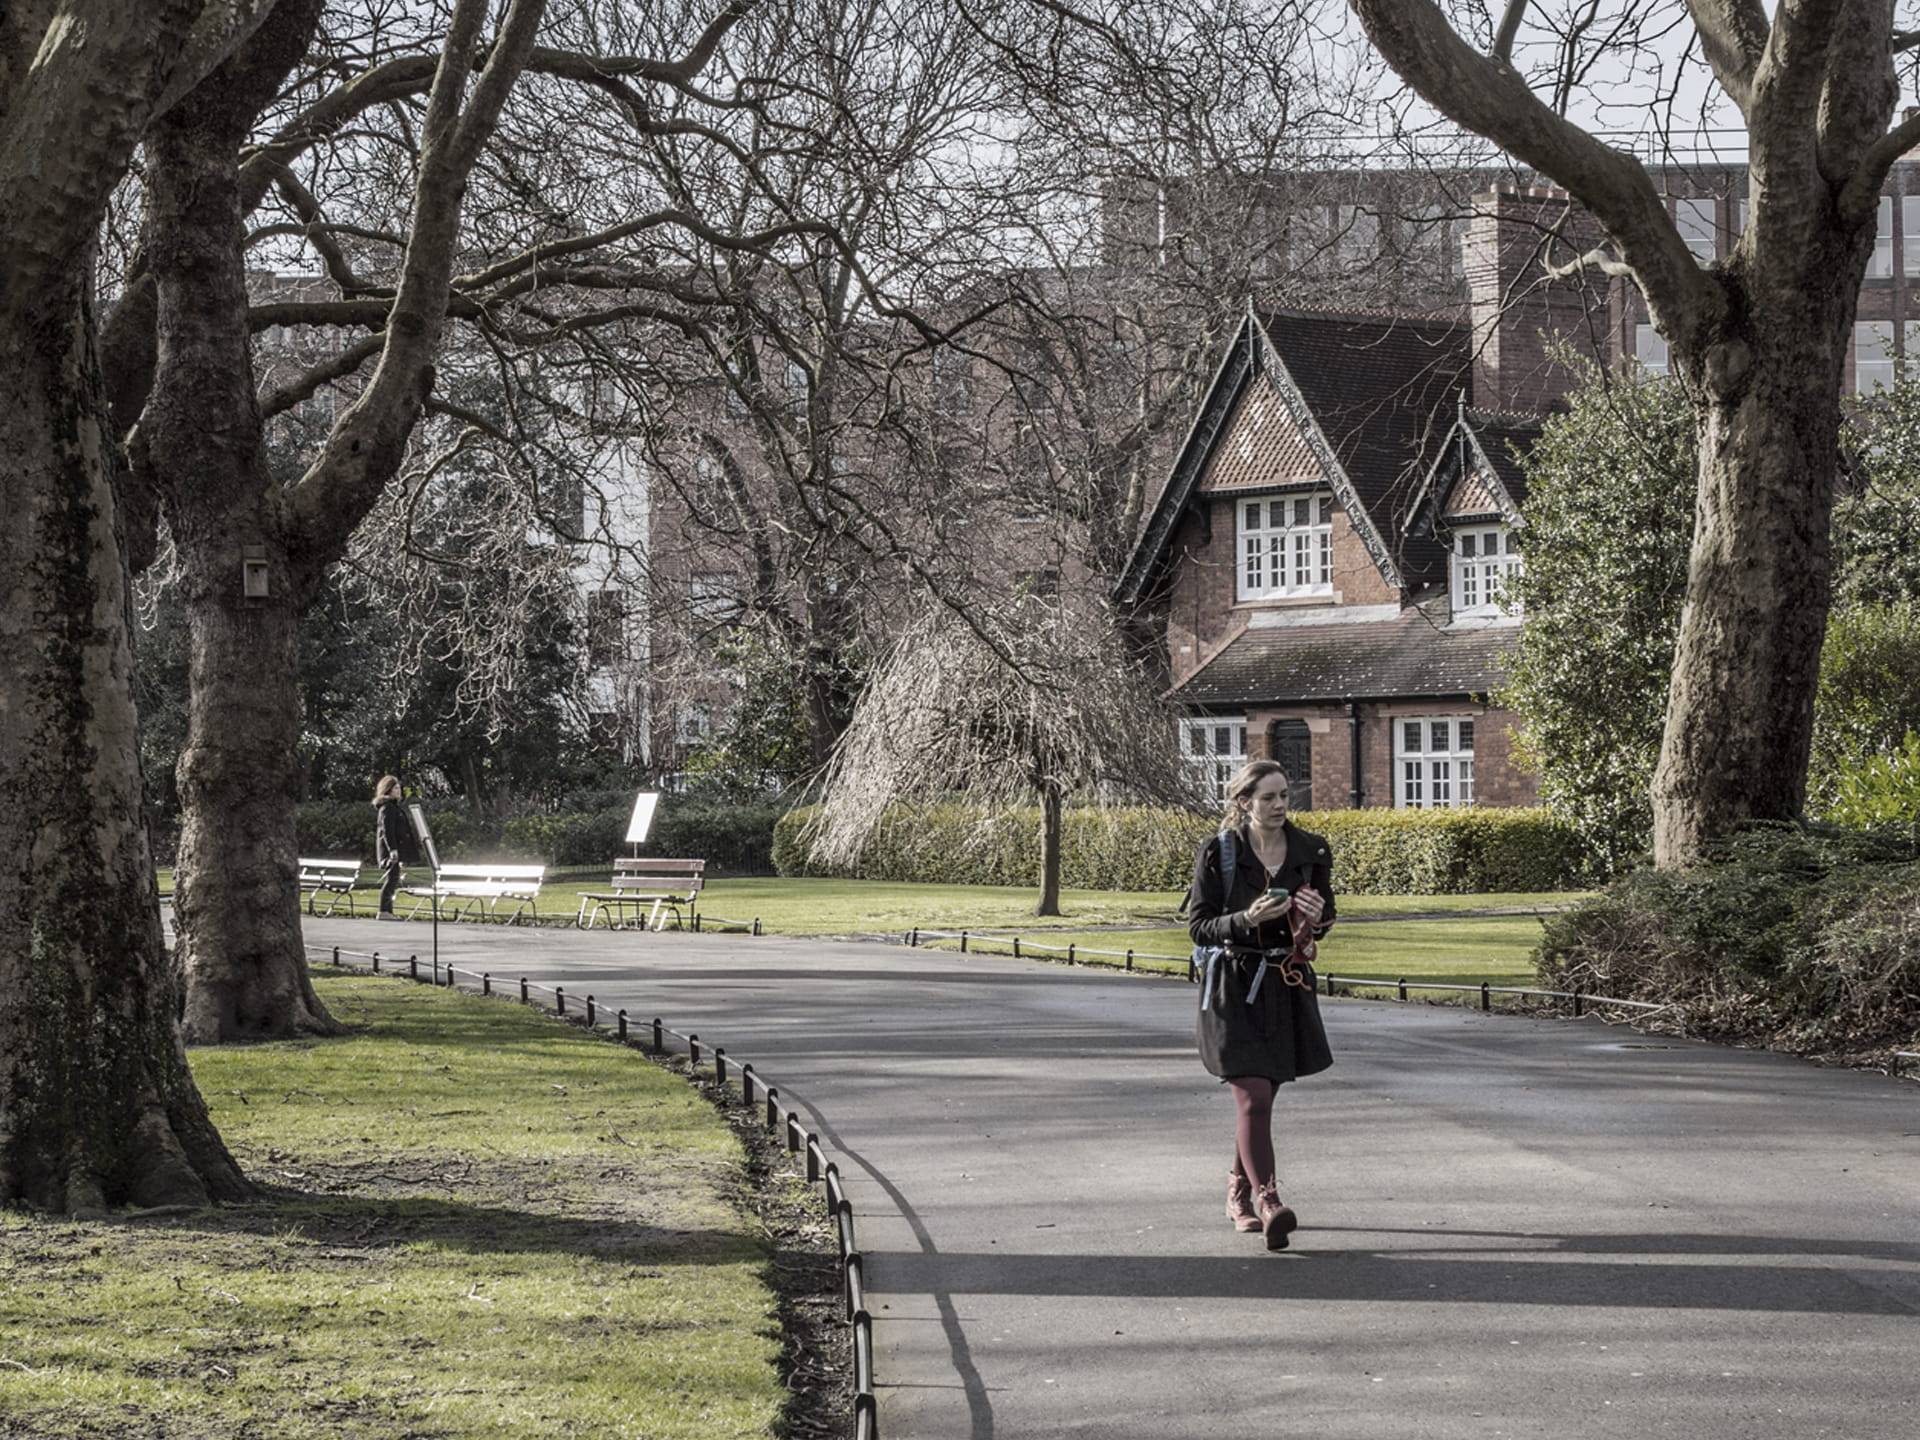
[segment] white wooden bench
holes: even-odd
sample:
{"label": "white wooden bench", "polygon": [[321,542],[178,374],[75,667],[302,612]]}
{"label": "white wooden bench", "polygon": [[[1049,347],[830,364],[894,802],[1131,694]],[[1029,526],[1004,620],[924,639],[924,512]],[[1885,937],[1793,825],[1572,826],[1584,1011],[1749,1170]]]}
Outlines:
{"label": "white wooden bench", "polygon": [[484,918],[498,919],[501,902],[511,902],[513,908],[506,923],[517,923],[523,912],[532,910],[544,877],[545,866],[498,864],[446,864],[437,869],[433,886],[406,888],[405,893],[415,898],[414,915],[418,915],[423,905],[437,906],[442,917],[457,920],[466,912],[478,909]]}
{"label": "white wooden bench", "polygon": [[344,896],[351,915],[356,913],[353,892],[358,882],[361,866],[359,859],[299,858],[299,883],[301,891],[307,896],[306,907],[309,914],[318,914],[314,906],[320,894],[325,893],[329,896],[327,914],[331,915],[339,902]]}
{"label": "white wooden bench", "polygon": [[649,911],[644,927],[657,931],[663,929],[667,913],[671,911],[677,927],[683,924],[681,910],[692,911],[704,883],[705,859],[620,858],[616,859],[609,892],[583,893],[576,922],[580,928],[591,928],[596,920],[606,915],[609,928],[625,928],[625,915],[630,906],[637,921],[643,908]]}

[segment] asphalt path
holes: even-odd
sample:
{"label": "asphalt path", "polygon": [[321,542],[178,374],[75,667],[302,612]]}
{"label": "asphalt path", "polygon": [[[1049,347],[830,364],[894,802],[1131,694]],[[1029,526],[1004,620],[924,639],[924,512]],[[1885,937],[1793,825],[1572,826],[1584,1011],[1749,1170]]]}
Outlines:
{"label": "asphalt path", "polygon": [[[712,935],[538,931],[442,925],[441,959],[498,977],[527,977],[717,1042],[775,1082],[840,1159],[868,1267],[883,1433],[922,1440],[1071,1436],[1150,1440],[1297,1437],[1920,1437],[1920,1085],[1756,1052],[1650,1039],[1623,1028],[1379,1002],[1323,1001],[1336,1067],[1282,1091],[1276,1115],[1283,1193],[1302,1218],[1293,1249],[1277,1256],[1228,1226],[1222,1207],[1233,1106],[1192,1053],[1193,989],[1166,980],[873,944]],[[310,943],[427,954],[427,926],[309,919]]]}

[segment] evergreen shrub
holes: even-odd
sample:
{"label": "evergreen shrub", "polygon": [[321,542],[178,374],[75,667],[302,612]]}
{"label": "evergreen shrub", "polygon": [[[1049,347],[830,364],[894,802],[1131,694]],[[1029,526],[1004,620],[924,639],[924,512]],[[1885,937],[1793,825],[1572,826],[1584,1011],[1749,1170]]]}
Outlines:
{"label": "evergreen shrub", "polygon": [[1821,826],[1753,826],[1717,848],[1710,862],[1684,870],[1639,870],[1548,922],[1537,957],[1543,984],[1666,1005],[1650,1025],[1711,1039],[1778,1046],[1803,1052],[1859,1055],[1912,1046],[1920,1036],[1920,848],[1911,829],[1849,830]]}
{"label": "evergreen shrub", "polygon": [[[1423,894],[1553,890],[1577,887],[1587,872],[1587,855],[1572,827],[1539,809],[1478,809],[1423,811],[1375,810],[1305,811],[1296,818],[1302,828],[1325,835],[1333,849],[1335,889],[1368,894]],[[791,811],[776,826],[772,859],[781,875],[1036,887],[1040,877],[1040,811],[1035,807],[988,812],[980,806],[951,803],[917,809],[893,806],[852,866],[817,866],[806,854],[814,806]],[[1101,890],[1184,890],[1191,878],[1196,850],[1220,823],[1216,817],[1145,807],[1068,810],[1063,819],[1062,884],[1070,888]]]}

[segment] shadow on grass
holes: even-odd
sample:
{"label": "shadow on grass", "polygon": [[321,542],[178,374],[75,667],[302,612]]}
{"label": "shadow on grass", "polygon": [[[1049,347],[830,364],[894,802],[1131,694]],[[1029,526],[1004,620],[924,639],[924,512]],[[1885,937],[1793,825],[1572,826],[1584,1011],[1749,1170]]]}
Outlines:
{"label": "shadow on grass", "polygon": [[616,1215],[559,1216],[528,1209],[404,1195],[387,1198],[357,1194],[323,1194],[286,1187],[262,1186],[260,1199],[250,1204],[163,1215],[128,1217],[121,1223],[141,1231],[189,1232],[209,1236],[294,1237],[313,1245],[372,1254],[398,1246],[425,1244],[472,1255],[566,1254],[617,1264],[680,1264],[725,1265],[764,1262],[767,1248],[746,1234],[650,1223]]}

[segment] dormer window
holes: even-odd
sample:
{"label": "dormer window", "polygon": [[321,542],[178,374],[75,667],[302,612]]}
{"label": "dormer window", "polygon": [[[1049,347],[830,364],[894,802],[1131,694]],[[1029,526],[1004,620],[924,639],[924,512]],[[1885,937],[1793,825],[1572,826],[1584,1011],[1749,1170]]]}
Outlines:
{"label": "dormer window", "polygon": [[1309,494],[1267,497],[1239,502],[1236,508],[1241,563],[1237,599],[1247,601],[1332,594],[1332,556],[1331,543],[1333,499],[1328,491]]}
{"label": "dormer window", "polygon": [[1508,608],[1502,604],[1506,579],[1520,571],[1522,564],[1515,528],[1501,523],[1458,529],[1454,532],[1450,567],[1453,609],[1456,614],[1493,614]]}

